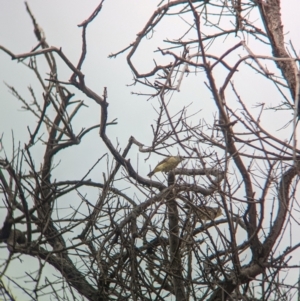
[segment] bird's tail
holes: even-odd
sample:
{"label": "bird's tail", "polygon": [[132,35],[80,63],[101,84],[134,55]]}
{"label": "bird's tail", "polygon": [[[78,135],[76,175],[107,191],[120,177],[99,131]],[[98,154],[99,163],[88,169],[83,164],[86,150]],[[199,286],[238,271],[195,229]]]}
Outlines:
{"label": "bird's tail", "polygon": [[151,172],[146,176],[151,177],[152,177],[154,173],[153,171]]}

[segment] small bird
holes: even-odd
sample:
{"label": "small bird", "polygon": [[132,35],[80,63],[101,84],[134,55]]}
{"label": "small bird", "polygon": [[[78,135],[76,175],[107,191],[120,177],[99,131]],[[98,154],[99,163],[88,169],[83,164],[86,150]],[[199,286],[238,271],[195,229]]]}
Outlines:
{"label": "small bird", "polygon": [[151,171],[148,175],[148,177],[152,177],[154,173],[159,172],[167,172],[173,170],[180,162],[184,160],[184,157],[180,156],[171,156],[166,158],[157,164],[153,171]]}
{"label": "small bird", "polygon": [[[211,207],[202,205],[200,206],[194,206],[192,207],[196,209],[195,213],[200,219],[204,221],[209,220],[213,220],[222,215],[222,211],[220,206],[216,207]],[[184,207],[186,207],[185,205]]]}

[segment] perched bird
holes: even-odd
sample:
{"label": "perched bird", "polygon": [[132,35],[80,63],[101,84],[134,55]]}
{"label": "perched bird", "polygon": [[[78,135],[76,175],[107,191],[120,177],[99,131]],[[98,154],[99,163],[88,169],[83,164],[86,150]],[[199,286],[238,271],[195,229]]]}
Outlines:
{"label": "perched bird", "polygon": [[180,162],[184,160],[185,159],[181,156],[171,156],[166,158],[157,164],[153,171],[151,171],[148,175],[148,177],[152,177],[154,173],[159,172],[166,172],[170,171],[176,167]]}
{"label": "perched bird", "polygon": [[[222,215],[222,211],[220,206],[216,207],[211,207],[202,205],[200,206],[193,206],[193,208],[197,209],[195,210],[195,214],[202,220],[204,221],[209,220],[213,220]],[[185,205],[184,207],[186,207]]]}

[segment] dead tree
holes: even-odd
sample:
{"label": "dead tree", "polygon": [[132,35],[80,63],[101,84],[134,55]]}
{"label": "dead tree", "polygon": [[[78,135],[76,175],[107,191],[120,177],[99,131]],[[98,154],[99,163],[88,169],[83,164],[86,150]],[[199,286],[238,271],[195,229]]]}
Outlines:
{"label": "dead tree", "polygon": [[[2,261],[0,291],[8,299],[20,292],[26,293],[33,300],[38,300],[49,293],[59,300],[174,300],[291,300],[297,293],[298,281],[288,275],[283,282],[284,273],[298,267],[290,258],[298,252],[299,242],[293,237],[299,229],[297,191],[299,167],[299,150],[297,146],[296,123],[299,116],[299,80],[296,54],[292,55],[285,48],[279,0],[261,1],[179,1],[163,1],[130,45],[110,57],[126,52],[128,65],[134,74],[134,84],[145,88],[145,92],[134,93],[151,101],[157,112],[157,119],[152,128],[152,137],[139,142],[132,134],[126,146],[113,143],[107,129],[118,126],[115,120],[110,121],[108,106],[109,91],[103,86],[103,95],[99,95],[86,84],[82,69],[87,53],[86,32],[90,23],[101,13],[103,0],[88,19],[82,23],[82,52],[77,64],[71,61],[59,47],[50,47],[28,6],[27,10],[33,22],[34,31],[38,42],[32,51],[16,55],[1,44],[0,48],[14,60],[23,61],[35,74],[44,91],[38,98],[31,89],[32,103],[22,97],[13,86],[9,86],[11,91],[36,118],[37,124],[34,129],[28,128],[29,141],[24,147],[15,146],[11,158],[2,155],[0,162],[0,177],[2,198],[6,217],[0,233],[1,242],[6,244],[7,255]],[[98,160],[79,178],[62,179],[54,173],[58,167],[54,162],[61,153],[70,152],[94,131],[99,131],[99,138],[103,143]],[[162,157],[179,154],[186,159],[176,168],[164,174],[149,178],[137,170],[131,159],[138,155],[156,154]],[[141,73],[134,59],[136,53],[149,36],[158,32],[166,36],[161,45],[157,44],[153,69]],[[250,90],[260,90],[254,83],[257,77],[263,83],[273,83],[282,99],[270,107],[258,100],[254,109]],[[289,109],[293,125],[289,133],[293,138],[291,143],[273,129],[266,127],[265,116],[271,110],[279,121]],[[100,123],[74,131],[75,119],[88,102],[99,107]],[[190,109],[187,101],[178,102],[176,98],[184,84],[193,85],[194,80],[201,89],[201,94],[195,98],[198,110]],[[14,278],[7,273],[17,260],[24,261],[26,257],[36,259],[37,269]],[[57,68],[59,60],[71,71],[70,79],[61,79]],[[37,57],[43,57],[48,65],[47,79],[39,72]],[[171,37],[172,22],[182,21],[181,32]],[[261,55],[254,50],[265,44],[273,55]],[[56,278],[49,277],[46,270],[50,265],[56,270]],[[212,118],[202,115],[201,108],[210,107]],[[101,168],[102,179],[92,176],[93,170]],[[86,100],[73,100],[79,90]],[[37,150],[43,153],[41,163],[35,158]],[[92,200],[86,195],[92,191],[97,193],[97,198]],[[31,282],[29,287],[19,280],[21,276]],[[77,205],[64,206],[71,197]],[[169,22],[167,26],[160,27],[162,22]],[[256,23],[251,19],[260,17]]]}

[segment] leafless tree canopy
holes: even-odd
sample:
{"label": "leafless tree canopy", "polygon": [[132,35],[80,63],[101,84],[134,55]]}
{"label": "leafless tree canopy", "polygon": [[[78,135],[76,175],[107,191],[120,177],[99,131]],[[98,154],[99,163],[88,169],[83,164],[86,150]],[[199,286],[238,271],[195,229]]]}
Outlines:
{"label": "leafless tree canopy", "polygon": [[[0,160],[1,210],[5,218],[0,234],[2,251],[8,256],[1,256],[0,298],[7,300],[18,300],[21,293],[27,301],[51,298],[58,300],[291,300],[297,296],[297,278],[288,276],[299,266],[290,259],[298,252],[299,206],[296,198],[299,168],[299,152],[293,130],[283,140],[268,124],[265,116],[271,111],[278,120],[288,110],[295,128],[298,115],[299,89],[298,58],[291,42],[286,48],[280,10],[280,0],[184,1],[162,1],[133,41],[126,47],[111,54],[110,58],[126,55],[128,66],[134,75],[134,82],[130,88],[147,107],[151,102],[158,115],[152,127],[152,136],[140,141],[132,133],[126,145],[118,145],[109,134],[108,128],[122,126],[111,119],[108,104],[109,91],[105,86],[100,96],[87,85],[82,70],[87,54],[87,45],[93,47],[92,42],[87,42],[86,35],[90,24],[103,13],[104,0],[80,26],[82,30],[82,52],[78,62],[71,61],[60,47],[49,46],[34,14],[26,3],[26,9],[32,21],[37,42],[32,51],[16,54],[1,44],[0,49],[16,62],[21,62],[33,71],[43,91],[39,96],[30,88],[31,100],[24,98],[15,87],[9,86],[10,91],[32,115],[36,123],[35,128],[28,126],[28,142],[23,146],[15,142],[12,156],[6,156],[8,146],[4,145]],[[99,159],[77,179],[70,172],[67,180],[53,174],[58,167],[56,157],[74,151],[79,144],[90,143],[88,137],[97,130],[103,146],[98,151]],[[175,170],[149,178],[132,164],[135,158],[149,158],[154,152],[161,160],[168,156],[181,154],[185,159]],[[258,90],[261,86],[253,83],[252,78],[274,87],[280,101],[269,107],[260,100],[251,103],[243,91]],[[81,124],[82,130],[75,130],[76,116],[92,102],[98,106],[100,122],[91,127]],[[141,67],[134,58],[144,43],[151,40],[158,32],[166,38],[154,48],[153,57],[144,58],[151,64]],[[177,101],[171,98],[190,82],[196,82],[201,92],[192,104],[199,110],[190,110],[188,100]],[[10,267],[17,262],[22,263],[29,258],[37,264],[28,273],[9,276]],[[70,78],[62,78],[57,67],[59,63],[69,67]],[[46,62],[48,70],[43,75],[38,67],[41,57]],[[203,116],[200,109],[211,106],[211,116]],[[101,167],[101,178],[90,177],[91,172]],[[257,51],[259,45],[267,47],[269,54],[262,54]],[[180,23],[181,32],[172,30],[174,20]],[[97,200],[87,196],[92,191],[97,193]],[[46,272],[51,265],[56,275]],[[35,157],[38,150],[43,152],[40,159]],[[83,100],[75,99],[78,92],[83,96]],[[149,162],[139,159],[140,166]]]}

